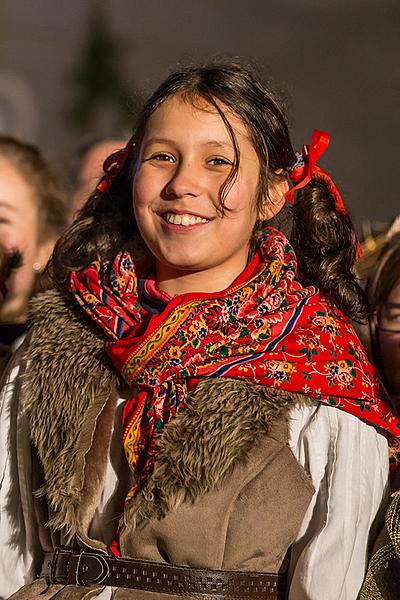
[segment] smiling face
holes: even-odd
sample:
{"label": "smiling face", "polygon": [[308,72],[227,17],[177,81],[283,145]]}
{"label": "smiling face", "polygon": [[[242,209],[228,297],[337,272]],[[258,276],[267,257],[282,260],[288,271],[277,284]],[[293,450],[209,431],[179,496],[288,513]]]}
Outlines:
{"label": "smiling face", "polygon": [[[220,190],[231,171],[235,156],[232,141],[224,123],[217,111],[203,100],[198,99],[195,105],[179,96],[173,96],[161,105],[150,117],[141,147],[133,184],[133,201],[135,216],[141,235],[156,260],[156,275],[160,288],[172,294],[194,291],[212,292],[224,289],[241,273],[247,263],[250,241],[257,216],[255,208],[259,177],[259,161],[244,126],[237,116],[227,113],[239,147],[240,159],[238,175],[225,199],[225,212],[220,214]],[[267,210],[263,218],[273,216]]]}

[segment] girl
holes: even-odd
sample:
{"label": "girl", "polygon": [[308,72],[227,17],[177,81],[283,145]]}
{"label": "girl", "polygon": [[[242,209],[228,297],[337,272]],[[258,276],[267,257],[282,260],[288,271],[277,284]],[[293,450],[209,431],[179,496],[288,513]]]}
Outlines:
{"label": "girl", "polygon": [[12,353],[20,344],[27,329],[29,299],[38,291],[39,276],[44,269],[57,239],[67,224],[69,208],[67,199],[53,173],[37,148],[27,143],[7,135],[0,135],[0,256],[3,256],[4,272],[0,268],[0,287],[3,282],[3,292],[0,296],[0,374],[9,360]]}
{"label": "girl", "polygon": [[[2,561],[4,597],[18,589],[12,598],[130,598],[139,600],[182,598],[268,598],[355,599],[364,577],[368,532],[382,501],[388,477],[387,441],[375,426],[396,432],[397,421],[379,395],[375,373],[349,323],[349,317],[360,318],[365,312],[365,300],[351,273],[357,249],[356,236],[334,184],[316,164],[329,139],[318,131],[296,161],[281,106],[255,75],[239,65],[191,68],[170,76],[145,104],[135,134],[124,149],[105,160],[105,175],[73,225],[56,245],[51,267],[56,287],[33,304],[34,326],[23,357],[15,367],[3,394],[4,413],[18,431],[17,442],[11,433],[3,471]],[[291,244],[270,222],[295,197]]]}

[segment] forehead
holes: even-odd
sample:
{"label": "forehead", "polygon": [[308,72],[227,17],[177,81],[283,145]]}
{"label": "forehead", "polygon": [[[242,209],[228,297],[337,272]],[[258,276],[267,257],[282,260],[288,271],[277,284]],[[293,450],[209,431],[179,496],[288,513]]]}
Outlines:
{"label": "forehead", "polygon": [[388,302],[393,303],[400,304],[400,276],[399,274],[399,279],[398,281],[392,289],[387,300]]}
{"label": "forehead", "polygon": [[[149,119],[146,129],[145,140],[161,133],[172,138],[190,138],[195,133],[206,141],[216,136],[222,141],[233,145],[227,126],[217,109],[205,99],[201,97],[176,94],[168,99],[156,109]],[[249,137],[246,128],[241,119],[222,103],[218,101],[218,106],[228,121],[239,142],[249,142]]]}

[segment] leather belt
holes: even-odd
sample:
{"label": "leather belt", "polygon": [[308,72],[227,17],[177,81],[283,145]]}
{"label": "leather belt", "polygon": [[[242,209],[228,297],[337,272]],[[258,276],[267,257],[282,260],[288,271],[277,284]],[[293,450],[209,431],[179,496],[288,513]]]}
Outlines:
{"label": "leather belt", "polygon": [[187,597],[195,595],[200,598],[229,599],[278,600],[283,592],[285,577],[281,575],[254,572],[211,570],[174,566],[162,563],[112,557],[97,552],[75,551],[57,547],[54,552],[45,554],[41,575],[53,583],[84,586],[100,585],[127,588]]}

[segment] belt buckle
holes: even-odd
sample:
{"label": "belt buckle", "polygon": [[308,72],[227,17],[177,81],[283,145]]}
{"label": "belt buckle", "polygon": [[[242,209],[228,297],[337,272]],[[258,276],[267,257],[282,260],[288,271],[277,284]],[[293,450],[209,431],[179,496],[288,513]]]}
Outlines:
{"label": "belt buckle", "polygon": [[95,584],[101,584],[110,576],[109,566],[105,556],[99,553],[85,552],[83,549],[77,557],[76,572],[76,585],[89,586]]}

